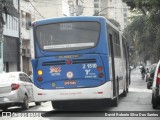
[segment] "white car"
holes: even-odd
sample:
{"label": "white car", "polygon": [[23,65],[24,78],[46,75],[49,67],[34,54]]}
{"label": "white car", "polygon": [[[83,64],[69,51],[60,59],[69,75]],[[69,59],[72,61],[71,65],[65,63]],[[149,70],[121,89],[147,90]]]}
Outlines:
{"label": "white car", "polygon": [[156,67],[155,74],[154,72],[154,77],[152,87],[152,106],[154,109],[158,109],[156,108],[160,107],[160,61],[159,61]]}
{"label": "white car", "polygon": [[[29,102],[33,102],[34,101],[33,92],[33,85],[32,81],[26,73],[22,72],[10,72],[8,73],[1,73],[0,76],[0,109],[5,110],[7,110],[8,107],[17,106],[22,106],[23,109],[29,109]],[[36,102],[36,105],[40,105],[42,103]]]}

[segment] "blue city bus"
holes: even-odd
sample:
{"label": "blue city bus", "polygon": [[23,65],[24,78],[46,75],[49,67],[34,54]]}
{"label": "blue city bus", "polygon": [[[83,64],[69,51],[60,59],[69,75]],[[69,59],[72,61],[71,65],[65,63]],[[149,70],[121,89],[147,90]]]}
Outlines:
{"label": "blue city bus", "polygon": [[36,21],[32,23],[32,28],[31,32],[33,37],[31,43],[32,62],[34,83],[36,87],[34,90],[35,101],[52,101],[52,105],[54,109],[59,109],[61,105],[65,102],[75,101],[82,100],[101,100],[105,101],[112,100],[113,107],[118,105],[118,97],[121,93],[123,97],[127,95],[130,81],[129,76],[129,67],[128,52],[127,43],[125,39],[119,29],[110,22],[103,17],[97,16],[96,18],[95,16],[85,17],[80,16],[78,17],[71,17],[53,18]]}

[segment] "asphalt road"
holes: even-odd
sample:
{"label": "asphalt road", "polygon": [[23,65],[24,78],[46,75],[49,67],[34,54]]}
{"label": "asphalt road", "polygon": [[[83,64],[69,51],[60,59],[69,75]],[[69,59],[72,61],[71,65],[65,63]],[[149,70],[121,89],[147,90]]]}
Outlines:
{"label": "asphalt road", "polygon": [[[10,108],[9,111],[15,112],[14,117],[1,117],[0,120],[21,120],[22,118],[22,117],[16,117],[19,113],[26,112],[31,116],[30,110],[31,111],[36,113],[38,112],[41,117],[34,117],[34,120],[53,120],[51,119],[58,120],[82,120],[80,119],[87,120],[89,119],[94,120],[106,120],[119,119],[126,120],[130,119],[137,120],[159,120],[160,118],[160,109],[156,110],[153,109],[151,103],[151,96],[152,90],[147,89],[145,80],[143,80],[142,81],[140,72],[137,68],[131,72],[131,83],[127,97],[120,97],[119,99],[119,103],[118,107],[112,107],[108,102],[108,106],[104,106],[103,103],[99,102],[93,102],[95,103],[88,102],[79,104],[75,104],[70,108],[64,111],[57,111],[53,109],[50,102],[45,102],[44,104],[43,102],[41,106],[35,106],[35,104],[34,103],[30,103],[30,109],[26,111],[22,111],[21,108],[13,107],[15,108]],[[23,118],[24,119],[32,119],[27,117],[23,117]],[[155,117],[158,113],[159,117]],[[25,115],[26,113],[22,114]],[[130,115],[129,116],[129,117],[126,116]],[[144,117],[139,117],[142,116]]]}

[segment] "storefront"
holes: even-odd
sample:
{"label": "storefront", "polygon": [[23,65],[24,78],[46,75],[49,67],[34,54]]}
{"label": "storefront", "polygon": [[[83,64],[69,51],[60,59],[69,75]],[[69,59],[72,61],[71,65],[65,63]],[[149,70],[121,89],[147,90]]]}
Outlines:
{"label": "storefront", "polygon": [[20,59],[19,61],[20,57],[20,53],[19,50],[20,52],[19,48],[20,50],[19,43],[19,39],[17,38],[6,36],[4,36],[4,47],[3,45],[4,49],[4,69],[6,72],[17,71],[18,71],[18,70],[20,66],[20,61],[19,63]]}

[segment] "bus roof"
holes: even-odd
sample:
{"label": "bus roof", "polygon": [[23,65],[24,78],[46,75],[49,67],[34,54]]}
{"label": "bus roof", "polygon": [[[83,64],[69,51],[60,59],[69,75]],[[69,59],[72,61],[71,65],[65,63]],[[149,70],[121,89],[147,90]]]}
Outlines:
{"label": "bus roof", "polygon": [[47,24],[54,22],[58,22],[71,21],[85,21],[83,20],[92,21],[98,21],[96,20],[101,19],[105,21],[107,21],[105,22],[116,30],[119,31],[119,29],[114,25],[112,24],[114,23],[112,23],[104,17],[102,16],[71,16],[69,17],[64,17],[50,18],[38,20],[33,22],[32,24],[40,25]]}
{"label": "bus roof", "polygon": [[71,16],[67,17],[58,17],[50,18],[42,19],[34,21],[35,22],[43,22],[53,20],[51,21],[58,20],[69,21],[73,20],[77,20],[86,19],[90,20],[94,19],[97,20],[95,19],[100,18],[105,19],[105,17],[99,16]]}

